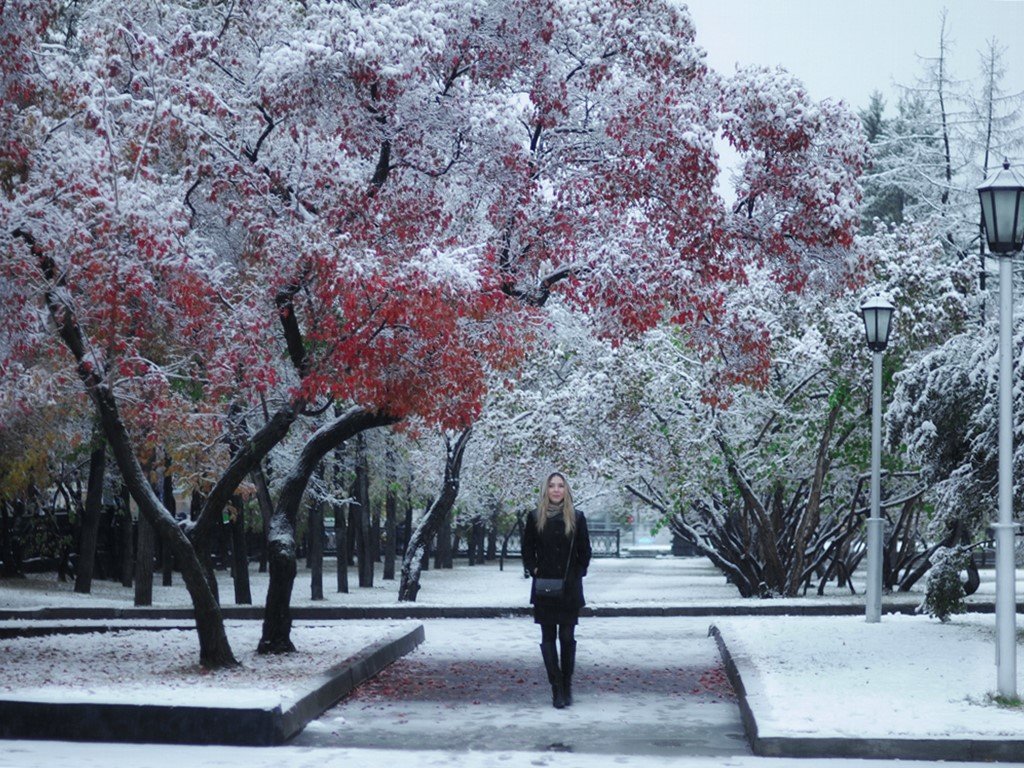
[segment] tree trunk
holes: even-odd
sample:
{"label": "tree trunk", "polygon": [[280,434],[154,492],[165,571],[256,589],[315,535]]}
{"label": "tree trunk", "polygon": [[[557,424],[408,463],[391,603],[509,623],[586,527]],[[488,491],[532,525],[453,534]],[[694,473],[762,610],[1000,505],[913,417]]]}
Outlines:
{"label": "tree trunk", "polygon": [[383,573],[383,580],[394,580],[396,567],[396,540],[397,518],[397,497],[393,485],[389,482],[385,500],[384,558]]}
{"label": "tree trunk", "polygon": [[[727,471],[739,490],[746,510],[756,519],[758,529],[763,532],[758,541],[764,557],[764,567],[769,573],[768,578],[757,578],[757,583],[784,585],[786,570],[783,566],[777,542],[771,535],[772,528],[768,513],[750,486],[731,449],[725,441],[724,437],[719,433],[714,436],[725,459]],[[749,547],[744,546],[745,550],[749,551]]]}
{"label": "tree trunk", "polygon": [[[430,559],[432,551],[435,547],[434,547],[436,536],[434,537],[428,537],[423,541],[422,552],[420,559],[420,567],[421,571],[429,571],[430,567]],[[424,516],[429,511],[430,507],[429,505],[424,511]],[[433,506],[433,500],[430,505]]]}
{"label": "tree trunk", "polygon": [[414,507],[412,499],[411,488],[407,488],[407,498],[404,517],[404,533],[402,551],[403,557],[408,548],[408,544],[411,538],[413,530],[413,519]]}
{"label": "tree trunk", "polygon": [[[105,435],[124,481],[144,518],[168,544],[181,567],[186,586],[192,599],[200,645],[200,663],[206,667],[237,665],[227,640],[219,607],[214,599],[190,541],[154,493],[137,459],[132,441],[120,415],[115,395],[104,377],[105,372],[90,355],[86,341],[72,309],[63,297],[63,281],[52,258],[46,255],[30,235],[22,235],[39,260],[40,271],[47,282],[45,294],[47,307],[57,333],[77,362],[77,373],[94,405]],[[230,486],[232,492],[247,470],[246,461],[232,464],[213,490],[222,495],[226,486]]]}
{"label": "tree trunk", "polygon": [[122,485],[121,508],[119,512],[121,551],[121,584],[125,587],[133,586],[135,537],[134,524],[130,506],[130,495],[127,485]]}
{"label": "tree trunk", "polygon": [[358,407],[353,407],[315,432],[305,444],[296,463],[285,479],[271,524],[269,539],[270,551],[270,579],[262,635],[257,649],[259,653],[282,653],[294,650],[290,635],[291,624],[290,599],[297,569],[295,551],[295,526],[298,509],[311,476],[325,455],[352,437],[370,428],[396,423],[397,419],[388,415],[370,412]]}
{"label": "tree trunk", "polygon": [[838,401],[829,411],[816,454],[815,468],[810,491],[804,512],[800,519],[794,536],[788,577],[784,596],[796,596],[804,576],[805,557],[808,543],[819,527],[821,497],[825,479],[831,463],[829,454],[834,428],[843,403]]}
{"label": "tree trunk", "polygon": [[324,538],[323,507],[322,503],[318,500],[310,503],[308,509],[309,554],[311,577],[311,600],[324,600],[323,581],[323,548]]}
{"label": "tree trunk", "polygon": [[[166,509],[177,519],[177,509],[173,486],[173,474],[170,470],[170,461],[168,460],[165,470],[161,499]],[[161,547],[162,586],[169,587],[173,585],[174,555],[170,548],[161,539],[160,543]]]}
{"label": "tree trunk", "polygon": [[[212,553],[212,547],[213,543],[208,535],[192,543],[205,580],[217,605],[220,606],[219,586],[214,567]],[[200,514],[205,502],[202,494],[197,490],[193,490],[191,501],[190,517],[194,520]],[[213,533],[219,533],[219,526]]]}
{"label": "tree trunk", "polygon": [[145,517],[140,515],[137,526],[137,547],[135,563],[135,583],[134,606],[152,606],[155,539],[153,527]]}
{"label": "tree trunk", "polygon": [[82,518],[79,553],[74,591],[78,593],[89,594],[95,569],[95,564],[100,516],[102,508],[104,479],[106,466],[106,442],[98,432],[93,437],[94,447],[90,455],[90,464],[85,503]]}
{"label": "tree trunk", "polygon": [[278,534],[272,525],[268,551],[269,571],[270,576],[264,618],[263,633],[257,649],[259,654],[293,652],[295,648],[290,638],[291,621],[290,608],[290,598],[297,570],[294,534],[294,528],[290,537],[285,530]]}
{"label": "tree trunk", "polygon": [[20,570],[18,559],[15,552],[9,503],[5,500],[0,500],[0,559],[2,559],[2,569],[0,575],[10,579],[23,575]]}
{"label": "tree trunk", "polygon": [[347,554],[348,548],[346,519],[348,514],[348,504],[335,504],[334,509],[334,522],[336,553],[337,583],[337,593],[349,593],[349,588]]}
{"label": "tree trunk", "polygon": [[475,541],[475,560],[477,564],[483,564],[485,559],[486,539],[486,528],[484,522],[481,518],[477,518],[473,524],[473,537]]}
{"label": "tree trunk", "polygon": [[374,577],[374,551],[372,539],[372,526],[369,493],[369,475],[364,434],[357,437],[357,454],[355,470],[355,478],[352,495],[355,500],[358,519],[357,540],[358,579],[360,588],[373,587]]}
{"label": "tree trunk", "polygon": [[436,535],[436,549],[434,555],[434,568],[439,570],[448,567],[448,563],[453,560],[453,549],[457,549],[457,543],[453,541],[453,533],[451,523],[451,515],[447,514],[442,519]]}
{"label": "tree trunk", "polygon": [[461,469],[464,452],[472,432],[472,427],[468,427],[459,434],[453,444],[445,434],[446,455],[444,479],[441,493],[422,518],[412,535],[404,557],[399,592],[399,601],[415,601],[419,591],[422,556],[429,540],[435,536],[444,519],[449,516],[458,495]]}
{"label": "tree trunk", "polygon": [[486,547],[485,560],[492,561],[497,558],[498,520],[498,516],[500,512],[500,506],[496,505],[494,513],[489,522],[486,538]]}
{"label": "tree trunk", "polygon": [[270,524],[273,513],[273,503],[269,491],[265,473],[262,467],[258,466],[250,473],[250,477],[256,489],[256,496],[261,516],[262,526],[262,544],[259,565],[259,573],[267,572],[268,562],[268,543]]}
{"label": "tree trunk", "polygon": [[383,516],[379,508],[371,508],[371,515],[372,519],[371,526],[371,549],[372,553],[371,560],[373,564],[379,563],[381,559],[382,547],[382,528]]}
{"label": "tree trunk", "polygon": [[360,519],[358,512],[358,505],[352,501],[353,496],[354,480],[352,485],[349,490],[349,495],[350,501],[346,504],[347,516],[347,532],[345,556],[347,565],[350,567],[356,565],[356,552]]}
{"label": "tree trunk", "polygon": [[234,590],[234,600],[236,605],[252,605],[251,589],[248,568],[248,555],[245,532],[246,526],[244,504],[241,496],[234,496],[231,508],[231,520],[230,525],[231,541],[232,571]]}

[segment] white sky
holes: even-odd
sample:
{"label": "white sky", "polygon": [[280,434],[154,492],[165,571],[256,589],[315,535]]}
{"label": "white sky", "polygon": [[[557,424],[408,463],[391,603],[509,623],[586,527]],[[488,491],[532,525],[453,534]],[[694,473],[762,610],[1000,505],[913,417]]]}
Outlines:
{"label": "white sky", "polygon": [[736,64],[781,65],[804,81],[814,99],[841,98],[856,110],[865,106],[873,89],[882,91],[891,110],[895,102],[893,82],[910,86],[922,69],[918,56],[931,57],[937,52],[942,8],[948,8],[949,36],[953,43],[952,76],[971,80],[978,71],[978,51],[986,49],[988,40],[995,38],[1005,49],[1006,91],[1024,90],[1024,0],[685,0],[697,27],[697,42],[707,51],[709,64],[720,73],[732,73]]}

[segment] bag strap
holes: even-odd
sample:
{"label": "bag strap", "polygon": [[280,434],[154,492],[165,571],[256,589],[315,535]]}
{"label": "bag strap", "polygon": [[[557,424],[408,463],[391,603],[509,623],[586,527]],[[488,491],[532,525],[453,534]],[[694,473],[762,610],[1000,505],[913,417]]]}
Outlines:
{"label": "bag strap", "polygon": [[568,554],[566,569],[565,574],[563,577],[563,581],[567,581],[569,569],[574,552],[574,544],[576,532],[576,529],[574,525],[572,537],[571,538],[569,556]]}

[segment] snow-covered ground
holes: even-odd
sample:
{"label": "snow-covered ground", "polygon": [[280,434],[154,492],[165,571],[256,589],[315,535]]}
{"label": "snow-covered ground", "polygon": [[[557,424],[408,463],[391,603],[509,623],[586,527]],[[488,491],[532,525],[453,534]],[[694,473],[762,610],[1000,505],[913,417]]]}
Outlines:
{"label": "snow-covered ground", "polygon": [[[1,768],[56,768],[61,765],[79,768],[181,768],[186,765],[201,768],[320,768],[342,766],[346,768],[579,768],[795,768],[815,768],[824,764],[832,768],[892,768],[894,761],[846,759],[829,760],[813,759],[800,760],[760,758],[751,756],[703,757],[602,754],[570,754],[558,752],[516,751],[471,751],[425,750],[414,752],[390,749],[311,749],[302,747],[238,748],[191,746],[95,744],[20,741],[4,743],[0,759]],[[936,762],[898,761],[899,768],[936,768]],[[943,768],[981,768],[989,763],[942,762]]]}
{"label": "snow-covered ground", "polygon": [[[585,584],[587,599],[593,605],[664,605],[687,604],[696,601],[710,602],[741,601],[736,591],[708,561],[702,558],[610,558],[593,560]],[[471,567],[458,560],[455,568],[423,571],[416,605],[429,606],[473,606],[520,607],[528,605],[530,582],[524,578],[520,559],[509,559],[502,570],[496,562]],[[73,591],[73,583],[59,583],[52,574],[33,574],[24,580],[0,580],[0,608],[25,609],[61,606],[130,607],[133,603],[134,590],[109,581],[94,581],[92,595],[81,595]],[[397,599],[398,581],[383,581],[381,566],[377,566],[373,588],[358,588],[355,569],[349,569],[349,593],[337,593],[333,561],[325,564],[323,601],[311,601],[310,596],[310,574],[301,567],[294,586],[292,606],[399,606]],[[162,587],[156,577],[153,589],[153,605],[160,607],[189,607],[191,603],[178,575],[172,587]],[[264,605],[269,576],[252,568],[250,574],[251,589],[254,605]],[[226,571],[218,571],[219,591],[223,605],[234,604],[233,582]]]}
{"label": "snow-covered ground", "polygon": [[[588,602],[592,607],[633,606],[739,606],[750,605],[709,561],[703,558],[665,558],[594,559],[584,583]],[[529,581],[523,578],[519,559],[509,559],[502,571],[496,562],[470,567],[463,560],[450,570],[423,571],[417,606],[452,606],[522,607],[528,605]],[[75,594],[72,582],[59,583],[52,574],[34,574],[23,580],[0,580],[0,609],[28,609],[50,607],[130,607],[133,603],[134,590],[109,581],[94,581],[92,595]],[[383,581],[379,564],[373,588],[358,588],[355,570],[350,568],[350,592],[338,594],[333,563],[328,562],[324,574],[324,601],[310,600],[309,572],[300,567],[293,591],[293,606],[407,606],[397,601],[398,581]],[[861,583],[855,580],[856,595],[830,584],[823,597],[810,593],[805,597],[772,599],[771,605],[833,604],[864,605]],[[153,588],[154,607],[190,607],[191,603],[178,575],[172,587],[162,587],[158,575]],[[994,570],[983,569],[981,586],[968,602],[992,602],[994,598]],[[251,593],[256,607],[264,605],[269,577],[250,569]],[[234,588],[227,571],[218,571],[219,590],[224,606],[234,605]],[[886,595],[883,602],[915,605],[921,602],[923,583],[911,593]],[[1024,595],[1024,572],[1018,572],[1017,592]]]}
{"label": "snow-covered ground", "polygon": [[[131,704],[157,701],[174,706],[197,705],[224,707],[287,707],[314,687],[313,681],[331,666],[342,662],[374,642],[410,631],[418,621],[352,622],[328,624],[296,623],[291,636],[298,651],[284,655],[260,655],[255,652],[262,626],[257,622],[227,622],[226,632],[240,666],[234,669],[207,671],[198,666],[198,643],[194,629],[133,630],[131,621],[103,622],[124,628],[114,632],[57,634],[34,637],[0,639],[0,699],[63,702],[111,702]],[[91,622],[63,621],[62,625],[88,626]],[[161,622],[145,622],[148,627],[158,627]],[[169,626],[180,626],[180,622],[162,622]]]}
{"label": "snow-covered ground", "polygon": [[[875,738],[935,738],[1020,739],[1024,734],[1024,709],[997,706],[990,698],[996,687],[994,616],[980,614],[955,616],[946,624],[921,616],[885,615],[880,623],[868,624],[860,617],[827,617],[730,618],[714,620],[739,666],[761,736]],[[1018,691],[1024,691],[1019,668]]]}
{"label": "snow-covered ground", "polygon": [[[944,624],[922,616],[884,616],[881,624],[867,625],[861,617],[754,617],[591,619],[580,625],[581,643],[604,622],[615,628],[616,653],[623,659],[646,659],[652,643],[669,644],[675,633],[694,635],[696,624],[718,626],[732,652],[742,659],[762,735],[829,735],[982,738],[1018,737],[1024,730],[1024,711],[999,707],[989,699],[995,687],[994,616],[969,613]],[[140,768],[175,768],[186,763],[233,768],[320,766],[333,763],[374,768],[397,763],[473,767],[540,765],[610,767],[793,765],[793,761],[775,761],[747,756],[687,758],[622,754],[561,754],[503,749],[481,752],[426,748],[410,753],[386,749],[339,749],[326,747],[234,748],[5,742],[0,753],[0,766],[30,768],[68,763],[83,767],[130,765]],[[134,632],[116,636],[93,634],[6,641],[0,648],[0,682],[4,690],[42,688],[81,698],[101,689],[112,695],[133,680],[142,682],[132,695],[166,696],[166,690],[185,689],[193,703],[224,698],[224,688],[208,685],[208,675],[184,684],[183,679],[197,674],[189,652],[190,632],[181,633],[180,650],[165,632]],[[747,604],[705,560],[669,559],[595,560],[585,585],[592,606],[639,605],[699,605],[728,607]],[[424,573],[419,605],[526,606],[528,586],[515,560],[502,572],[493,564]],[[93,596],[79,596],[47,575],[0,583],[0,607],[19,608],[78,605],[131,606],[132,590],[99,582]],[[406,624],[402,622],[345,621],[327,625],[297,624],[295,637],[301,652],[334,663],[368,638]],[[325,574],[326,605],[396,605],[393,581],[341,594],[332,592],[334,573]],[[229,632],[246,669],[259,676],[259,662],[251,652],[258,632],[255,622],[229,622]],[[156,605],[188,606],[181,584],[153,588]],[[629,704],[610,695],[600,701],[601,718],[632,717]],[[789,600],[785,603],[863,603],[863,596],[834,595]],[[294,604],[308,606],[308,573],[299,571]],[[498,620],[525,631],[524,643],[535,643],[529,619]],[[459,635],[434,633],[433,641],[452,654]],[[116,666],[115,678],[88,679],[89,667]],[[259,606],[267,589],[265,577],[253,573],[253,596]],[[96,654],[116,640],[116,660],[95,664]],[[829,765],[868,767],[873,761],[837,760]],[[976,599],[991,599],[991,571]],[[225,578],[220,589],[226,605],[231,603],[231,582]],[[261,688],[259,680],[238,679],[238,688]],[[449,723],[439,719],[437,728],[459,728],[458,714]],[[276,676],[264,687],[289,689]],[[143,644],[141,653],[128,650],[133,637]],[[895,599],[918,603],[920,593]],[[428,622],[425,649],[433,643]],[[479,655],[468,644],[467,656]]]}

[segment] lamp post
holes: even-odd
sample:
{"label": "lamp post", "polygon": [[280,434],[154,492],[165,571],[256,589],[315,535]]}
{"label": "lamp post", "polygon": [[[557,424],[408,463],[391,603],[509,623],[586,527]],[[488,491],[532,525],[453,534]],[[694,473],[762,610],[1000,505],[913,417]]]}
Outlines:
{"label": "lamp post", "polygon": [[883,522],[880,512],[880,477],[882,386],[882,354],[888,343],[891,327],[891,321],[895,308],[891,303],[879,296],[874,296],[861,305],[860,312],[864,321],[868,347],[872,351],[873,363],[871,460],[870,515],[868,519],[866,611],[866,622],[877,623],[881,617],[882,565],[882,530]]}
{"label": "lamp post", "polygon": [[1024,240],[1024,178],[1005,161],[1002,168],[995,171],[978,188],[984,226],[990,252],[1000,257],[999,368],[999,449],[998,522],[993,526],[996,532],[996,654],[998,694],[1008,697],[1016,697],[1015,572],[1013,506],[1012,369],[1012,256],[1021,251]]}

